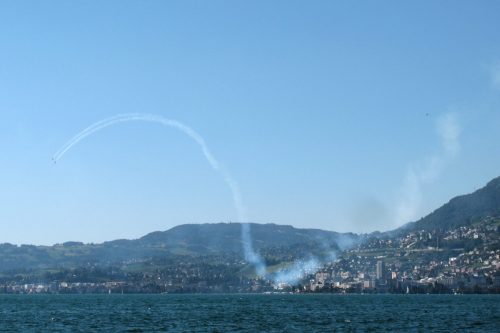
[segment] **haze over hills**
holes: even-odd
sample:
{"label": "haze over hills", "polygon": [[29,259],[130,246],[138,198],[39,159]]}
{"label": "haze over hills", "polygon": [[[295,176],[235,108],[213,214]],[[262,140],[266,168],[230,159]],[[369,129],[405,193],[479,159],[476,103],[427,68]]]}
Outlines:
{"label": "haze over hills", "polygon": [[[240,260],[244,259],[241,238],[241,223],[218,223],[216,224],[194,224],[180,225],[166,231],[153,232],[135,240],[117,240],[96,244],[86,244],[75,242],[45,246],[0,244],[0,271],[23,269],[43,269],[53,267],[77,267],[83,265],[105,265],[143,260],[149,258],[199,257],[216,256],[228,256]],[[285,225],[250,223],[253,246],[256,251],[266,255],[276,262],[291,260],[311,255],[320,256],[345,249],[366,239],[376,237],[381,233],[375,233],[368,235],[359,235],[351,233],[340,233],[315,229],[301,229]],[[473,193],[456,197],[427,216],[416,222],[410,223],[394,231],[382,234],[388,237],[417,230],[442,231],[470,224],[479,219],[489,216],[500,216],[500,176],[489,182],[486,186]]]}

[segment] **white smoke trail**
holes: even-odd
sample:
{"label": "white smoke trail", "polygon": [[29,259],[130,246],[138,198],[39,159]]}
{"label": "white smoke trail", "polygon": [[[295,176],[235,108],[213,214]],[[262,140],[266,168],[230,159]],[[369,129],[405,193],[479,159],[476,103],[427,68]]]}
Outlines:
{"label": "white smoke trail", "polygon": [[418,217],[418,213],[422,202],[422,187],[427,184],[431,184],[439,178],[448,163],[460,153],[460,135],[462,130],[455,113],[446,113],[438,118],[436,122],[436,131],[440,139],[441,151],[430,156],[419,165],[413,165],[409,166],[407,171],[399,201],[395,213],[395,225],[398,226],[411,221]]}
{"label": "white smoke trail", "polygon": [[242,199],[238,184],[231,176],[227,170],[223,168],[210,151],[203,138],[191,128],[178,121],[169,119],[159,115],[136,113],[130,114],[121,114],[110,117],[97,122],[84,129],[67,142],[57,151],[53,157],[54,164],[58,161],[74,146],[82,140],[100,130],[118,123],[125,122],[139,121],[159,123],[165,126],[176,128],[194,140],[200,147],[206,159],[212,168],[221,174],[224,180],[230,189],[235,207],[236,207],[238,219],[242,226],[241,231],[245,260],[253,264],[257,273],[262,276],[266,273],[266,268],[261,257],[254,251],[250,231],[250,225],[247,223],[246,210],[242,202]]}
{"label": "white smoke trail", "polygon": [[176,128],[186,134],[196,142],[201,148],[205,157],[214,170],[219,171],[220,165],[209,150],[203,138],[191,128],[177,121],[162,117],[157,115],[147,114],[139,114],[136,113],[132,114],[122,114],[107,118],[93,124],[80,132],[63,146],[61,148],[54,156],[54,161],[58,161],[64,154],[80,141],[86,137],[104,128],[120,122],[141,121],[156,122],[167,126]]}
{"label": "white smoke trail", "polygon": [[494,88],[500,90],[500,61],[498,61],[492,66],[490,68],[491,82]]}

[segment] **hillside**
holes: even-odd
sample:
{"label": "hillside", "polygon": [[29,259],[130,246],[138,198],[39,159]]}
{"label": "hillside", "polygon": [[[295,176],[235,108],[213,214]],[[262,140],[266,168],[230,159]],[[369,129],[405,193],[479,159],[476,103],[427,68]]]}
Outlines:
{"label": "hillside", "polygon": [[[149,245],[160,246],[164,244],[171,244],[174,252],[178,251],[182,253],[186,252],[194,254],[199,253],[205,253],[232,252],[237,253],[241,252],[242,247],[241,240],[241,223],[218,223],[216,224],[190,224],[177,226],[167,231],[161,232],[153,232],[139,239],[140,243]],[[286,225],[250,223],[253,245],[256,250],[270,247],[291,246],[297,244],[322,244],[336,247],[338,244],[343,245],[343,240],[351,237],[358,238],[353,234],[344,234],[316,229],[301,229]]]}
{"label": "hillside", "polygon": [[[192,224],[180,225],[165,231],[157,231],[134,240],[117,240],[96,244],[85,244],[78,242],[70,242],[48,246],[0,244],[0,272],[25,270],[26,271],[53,268],[65,268],[122,265],[127,265],[152,259],[173,260],[200,261],[221,260],[222,257],[239,262],[243,259],[240,223],[219,223],[215,224]],[[349,233],[344,234],[316,229],[302,229],[284,225],[251,223],[252,244],[255,250],[260,253],[268,264],[276,265],[312,255],[317,256],[327,255],[333,251],[343,250],[354,244],[359,244],[373,238],[395,238],[413,231],[421,230],[434,231],[448,231],[458,227],[471,225],[481,219],[490,216],[500,216],[500,176],[489,182],[486,186],[473,193],[456,197],[430,214],[418,221],[410,223],[391,232],[360,235]]]}
{"label": "hillside", "polygon": [[399,233],[418,230],[438,230],[445,231],[453,229],[457,227],[470,225],[481,218],[491,216],[500,216],[500,176],[488,182],[486,186],[472,193],[455,197],[445,204],[428,215],[418,221],[410,223],[396,230]]}
{"label": "hillside", "polygon": [[[139,261],[148,258],[171,258],[177,256],[188,256],[192,257],[230,255],[236,258],[243,258],[241,235],[241,223],[219,223],[217,224],[190,224],[177,226],[166,231],[154,232],[135,240],[118,240],[106,242],[99,244],[85,244],[77,242],[69,242],[52,246],[45,246],[0,244],[0,271],[4,271],[16,269],[36,269],[54,267],[73,267],[98,264],[105,265],[127,262]],[[258,252],[274,249],[282,253],[297,253],[329,251],[341,249],[351,242],[355,242],[360,237],[353,234],[343,234],[315,229],[301,229],[284,225],[251,223],[251,233],[254,247]]]}

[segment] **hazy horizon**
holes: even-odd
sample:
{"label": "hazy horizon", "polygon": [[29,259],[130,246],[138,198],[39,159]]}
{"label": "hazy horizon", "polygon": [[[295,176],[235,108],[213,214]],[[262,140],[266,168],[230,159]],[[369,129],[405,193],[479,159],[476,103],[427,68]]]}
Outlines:
{"label": "hazy horizon", "polygon": [[[99,3],[54,1],[50,7],[37,1],[0,3],[0,113],[0,161],[1,243],[50,245],[67,241],[99,242],[124,238],[131,239],[181,224],[237,221],[242,215],[249,222],[285,224],[296,227],[360,233],[390,230],[426,215],[456,196],[473,192],[500,174],[500,26],[498,2],[392,2],[362,3],[317,1],[313,4],[286,1],[241,3],[224,2],[152,2],[114,1]],[[120,114],[151,114],[171,121],[170,125],[144,121],[119,122],[93,132],[59,155],[70,139],[92,124]]]}

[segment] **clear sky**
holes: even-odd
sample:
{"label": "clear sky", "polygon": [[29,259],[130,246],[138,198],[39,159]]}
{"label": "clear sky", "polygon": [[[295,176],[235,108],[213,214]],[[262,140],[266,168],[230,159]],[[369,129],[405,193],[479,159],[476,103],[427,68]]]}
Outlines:
{"label": "clear sky", "polygon": [[178,130],[151,123],[134,122],[117,124],[91,135],[69,150],[56,165],[50,159],[71,136],[100,119],[123,113],[153,113],[185,123],[201,135],[213,153],[238,182],[249,220],[339,231],[366,232],[391,229],[431,212],[456,195],[471,192],[500,174],[500,1],[1,1],[0,10],[0,242],[46,244],[74,240],[89,242],[138,237],[155,230],[165,230],[179,224],[238,220],[229,189],[220,174],[210,167],[196,143]]}

